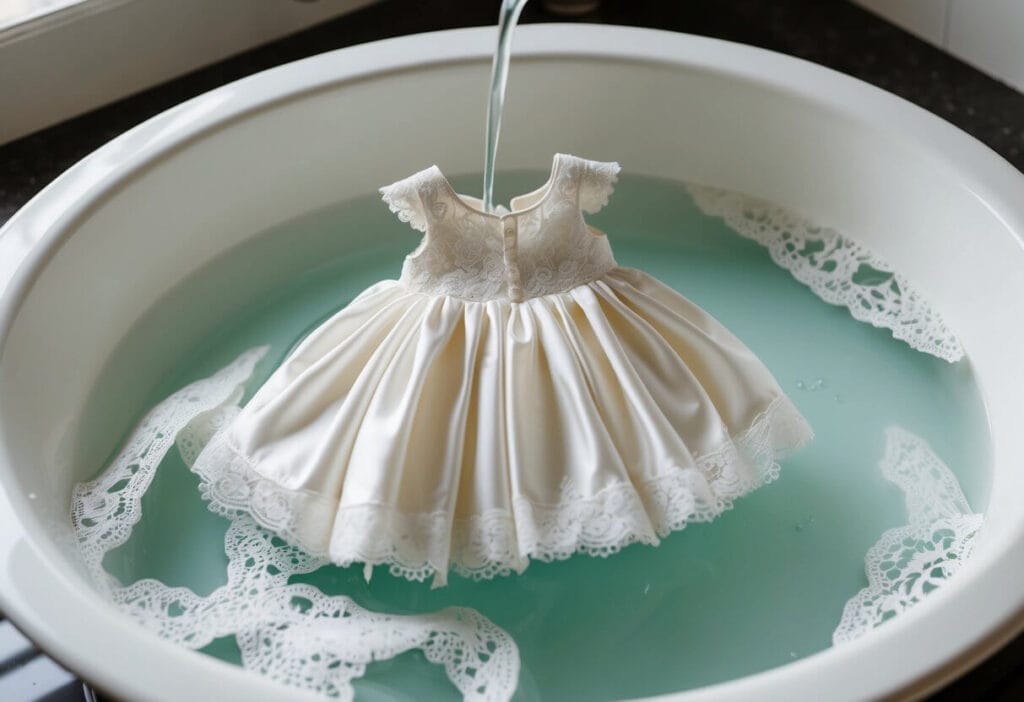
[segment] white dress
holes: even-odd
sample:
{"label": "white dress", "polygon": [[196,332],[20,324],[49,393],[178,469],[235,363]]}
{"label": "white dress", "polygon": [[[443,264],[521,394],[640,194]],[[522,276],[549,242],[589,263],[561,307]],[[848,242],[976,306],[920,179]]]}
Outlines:
{"label": "white dress", "polygon": [[480,579],[525,569],[531,559],[564,559],[579,551],[605,557],[634,542],[650,544],[691,522],[710,521],[741,496],[778,475],[777,455],[810,439],[810,428],[757,357],[712,317],[668,287],[640,271],[617,266],[605,235],[587,226],[582,215],[600,210],[612,191],[619,166],[556,154],[548,184],[511,202],[512,209],[486,215],[478,200],[457,194],[436,166],[380,190],[391,210],[425,236],[405,261],[400,279],[375,283],[303,341],[233,420],[219,431],[194,464],[205,496],[220,510],[241,509],[288,541],[340,565],[387,563],[394,574],[444,585],[449,569]]}

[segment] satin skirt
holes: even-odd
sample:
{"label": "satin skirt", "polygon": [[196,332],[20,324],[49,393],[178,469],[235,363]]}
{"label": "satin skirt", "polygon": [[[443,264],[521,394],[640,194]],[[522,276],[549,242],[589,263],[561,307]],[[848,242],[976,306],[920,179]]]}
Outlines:
{"label": "satin skirt", "polygon": [[313,332],[291,354],[230,424],[217,433],[192,467],[203,479],[204,496],[222,507],[242,509],[295,545],[340,565],[386,563],[394,574],[444,585],[450,569],[478,579],[524,570],[531,559],[558,560],[582,552],[605,557],[635,542],[651,544],[691,522],[712,520],[741,496],[778,476],[778,455],[809,440],[811,429],[758,358],[712,317],[666,285],[635,269],[616,268],[597,280],[565,292],[512,303],[506,300],[470,301],[412,291],[399,281],[378,282]]}

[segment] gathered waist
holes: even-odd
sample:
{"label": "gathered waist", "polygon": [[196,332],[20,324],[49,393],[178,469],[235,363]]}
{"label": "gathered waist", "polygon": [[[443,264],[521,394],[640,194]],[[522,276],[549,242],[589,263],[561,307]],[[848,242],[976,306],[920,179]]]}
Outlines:
{"label": "gathered waist", "polygon": [[511,304],[521,304],[534,299],[569,293],[578,288],[589,285],[611,274],[634,270],[621,267],[614,263],[610,266],[595,270],[587,275],[574,276],[573,280],[564,284],[540,285],[524,285],[518,300],[511,299],[508,289],[502,282],[494,281],[489,285],[485,282],[475,280],[468,285],[464,285],[455,280],[449,280],[444,277],[427,280],[409,273],[408,269],[403,269],[403,273],[397,281],[392,281],[413,292],[431,296],[449,298],[469,303],[505,302]]}

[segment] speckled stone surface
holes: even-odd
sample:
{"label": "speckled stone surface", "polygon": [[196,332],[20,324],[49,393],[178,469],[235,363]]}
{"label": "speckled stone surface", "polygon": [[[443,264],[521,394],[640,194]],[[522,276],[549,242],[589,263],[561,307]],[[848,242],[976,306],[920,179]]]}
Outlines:
{"label": "speckled stone surface", "polygon": [[[962,128],[1024,171],[1024,95],[843,0],[604,0],[601,7],[580,20],[649,27],[705,35],[755,45],[810,60],[856,77],[904,97]],[[498,0],[387,0],[358,12],[211,66],[70,121],[0,147],[0,224],[62,171],[121,132],[182,101],[236,79],[279,64],[345,46],[405,34],[450,28],[494,24]],[[931,699],[938,701],[1024,699],[1024,635],[987,662]],[[566,21],[545,13],[539,1],[534,0],[523,14],[523,22]],[[48,700],[82,700],[80,688],[72,685],[54,691]]]}
{"label": "speckled stone surface", "polygon": [[[581,20],[651,27],[705,35],[751,44],[808,59],[862,79],[897,94],[941,116],[973,135],[1024,171],[1024,95],[842,0],[604,0],[601,7]],[[36,192],[66,168],[113,137],[149,117],[188,98],[263,69],[329,50],[372,40],[417,32],[494,23],[497,1],[463,0],[387,0],[364,10],[209,67],[88,114],[0,147],[0,222],[4,221]],[[536,1],[524,13],[523,22],[565,20],[546,14]]]}

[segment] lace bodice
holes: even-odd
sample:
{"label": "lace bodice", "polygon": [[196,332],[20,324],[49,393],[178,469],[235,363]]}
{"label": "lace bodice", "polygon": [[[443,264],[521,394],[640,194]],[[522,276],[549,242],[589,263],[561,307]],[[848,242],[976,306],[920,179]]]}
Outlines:
{"label": "lace bodice", "polygon": [[607,203],[620,169],[617,163],[596,162],[556,153],[548,182],[537,190],[511,200],[511,211],[500,206],[494,214],[485,213],[479,199],[457,194],[438,167],[433,166],[380,190],[384,200],[399,218],[425,234],[421,243],[405,260],[401,279],[407,286],[423,292],[478,301],[505,299],[514,302],[565,291],[590,282],[617,266],[605,235],[586,226],[582,213],[595,213]]}

